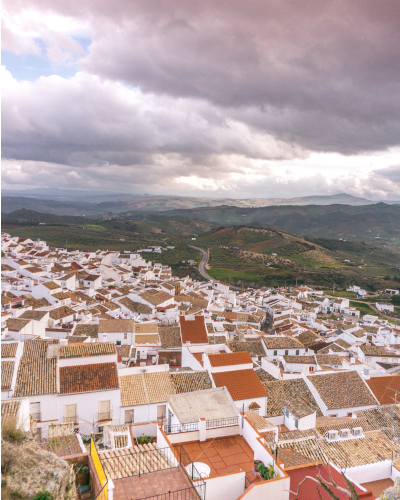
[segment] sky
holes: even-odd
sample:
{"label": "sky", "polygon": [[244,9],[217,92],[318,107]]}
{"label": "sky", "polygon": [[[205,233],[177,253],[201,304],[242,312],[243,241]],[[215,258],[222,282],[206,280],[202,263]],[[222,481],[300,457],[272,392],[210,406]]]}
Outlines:
{"label": "sky", "polygon": [[2,0],[2,189],[51,187],[120,192],[239,198],[287,198],[344,192],[374,200],[400,200],[400,2],[391,0],[204,0],[200,2],[184,0]]}

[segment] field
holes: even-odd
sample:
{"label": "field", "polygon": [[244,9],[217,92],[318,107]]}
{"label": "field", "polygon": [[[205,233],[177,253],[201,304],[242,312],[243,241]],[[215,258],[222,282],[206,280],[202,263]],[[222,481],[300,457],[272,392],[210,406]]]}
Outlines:
{"label": "field", "polygon": [[[386,247],[377,243],[343,242],[337,240],[302,238],[280,231],[250,227],[232,226],[208,233],[197,238],[197,245],[209,250],[210,276],[241,286],[268,286],[306,284],[332,289],[335,282],[336,288],[345,288],[351,284],[357,284],[369,290],[379,289],[385,287],[384,275],[395,275],[400,264],[400,249],[394,246]],[[355,294],[337,290],[338,296],[345,296],[355,298]],[[387,266],[387,262],[393,263],[393,267]]]}
{"label": "field", "polygon": [[[400,246],[387,242],[345,241],[333,238],[295,235],[285,231],[257,226],[232,225],[227,227],[218,226],[214,223],[194,218],[172,217],[165,212],[129,212],[118,218],[89,219],[85,217],[63,216],[41,213],[22,209],[3,216],[3,230],[15,236],[44,239],[52,246],[88,251],[97,250],[133,251],[150,246],[174,246],[175,250],[169,250],[160,254],[148,253],[144,258],[172,266],[177,276],[189,274],[194,278],[200,278],[199,273],[186,262],[191,259],[198,263],[201,254],[188,246],[192,244],[209,250],[209,275],[237,286],[274,286],[307,284],[330,290],[335,286],[336,293],[352,298],[356,297],[344,291],[349,285],[356,284],[371,292],[385,288],[398,288],[400,280]],[[322,207],[313,207],[318,211]]]}

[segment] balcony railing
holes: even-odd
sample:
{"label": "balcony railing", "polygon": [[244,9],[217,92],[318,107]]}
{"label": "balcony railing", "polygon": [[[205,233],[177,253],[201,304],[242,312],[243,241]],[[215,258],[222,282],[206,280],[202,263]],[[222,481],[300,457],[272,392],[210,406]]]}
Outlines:
{"label": "balcony railing", "polygon": [[164,424],[163,429],[166,434],[173,434],[187,432],[194,431],[198,431],[199,429],[199,423],[197,422],[190,422],[192,423],[180,424],[176,424],[172,425]]}
{"label": "balcony railing", "polygon": [[223,427],[238,425],[238,417],[229,417],[231,418],[226,418],[211,420],[207,420],[206,425],[207,429]]}
{"label": "balcony railing", "polygon": [[110,410],[106,412],[99,412],[98,415],[98,422],[103,422],[112,420],[112,411]]}
{"label": "balcony railing", "polygon": [[79,422],[79,416],[77,415],[74,415],[70,416],[64,416],[64,423],[69,423],[78,424]]}

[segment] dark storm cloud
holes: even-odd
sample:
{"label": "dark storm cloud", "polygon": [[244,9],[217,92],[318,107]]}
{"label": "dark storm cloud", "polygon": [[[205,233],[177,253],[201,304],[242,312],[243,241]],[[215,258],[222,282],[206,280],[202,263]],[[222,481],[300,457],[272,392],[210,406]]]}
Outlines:
{"label": "dark storm cloud", "polygon": [[[112,169],[114,179],[135,178],[140,183],[164,186],[183,176],[194,175],[200,178],[223,181],[229,174],[268,174],[270,166],[259,162],[306,157],[311,152],[338,152],[346,155],[384,150],[400,143],[400,2],[392,0],[257,0],[225,1],[205,0],[201,2],[149,0],[70,0],[66,3],[47,0],[5,0],[5,11],[9,17],[36,10],[45,16],[56,14],[89,25],[93,40],[87,54],[78,61],[83,72],[68,80],[55,76],[32,82],[17,82],[8,75],[3,100],[3,155],[10,159],[39,162],[34,171],[45,179],[51,171],[40,163],[58,164],[71,183],[79,177],[90,183],[97,177],[100,183]],[[358,192],[375,184],[390,194],[398,183],[395,168],[381,169],[375,177],[363,177],[365,185],[345,184]],[[6,46],[16,53],[35,53],[39,46],[36,39],[17,35],[6,25]],[[80,53],[75,41],[62,35],[62,58],[69,49],[78,58]],[[323,177],[315,179],[314,191],[332,189]],[[51,30],[41,28],[57,50],[57,38]],[[311,182],[292,178],[289,190]],[[284,185],[278,178],[277,189]]]}
{"label": "dark storm cloud", "polygon": [[[124,81],[147,92],[164,93],[172,96],[204,99],[226,110],[284,141],[296,142],[306,149],[349,153],[382,149],[398,144],[400,135],[400,100],[399,89],[400,67],[400,2],[389,0],[324,0],[278,0],[223,1],[208,0],[200,2],[148,0],[102,2],[94,1],[53,3],[39,0],[31,4],[74,16],[81,16],[89,18],[94,32],[90,53],[80,64],[86,70],[105,77]],[[254,107],[258,112],[248,112]]]}

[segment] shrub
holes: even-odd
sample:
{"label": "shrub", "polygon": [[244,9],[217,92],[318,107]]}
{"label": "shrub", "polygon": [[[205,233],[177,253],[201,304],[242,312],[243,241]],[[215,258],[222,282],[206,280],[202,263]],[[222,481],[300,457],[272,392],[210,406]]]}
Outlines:
{"label": "shrub", "polygon": [[42,491],[36,494],[32,499],[33,500],[53,500],[53,495],[49,492],[45,490],[42,490]]}
{"label": "shrub", "polygon": [[3,419],[2,426],[2,439],[9,442],[20,443],[26,438],[26,434],[24,430],[18,425],[16,417],[11,417]]}
{"label": "shrub", "polygon": [[261,476],[264,480],[269,480],[274,478],[275,476],[275,472],[273,464],[266,466],[262,463],[258,463],[256,467]]}
{"label": "shrub", "polygon": [[137,438],[137,443],[140,444],[147,444],[151,443],[153,438],[150,436],[142,436]]}

